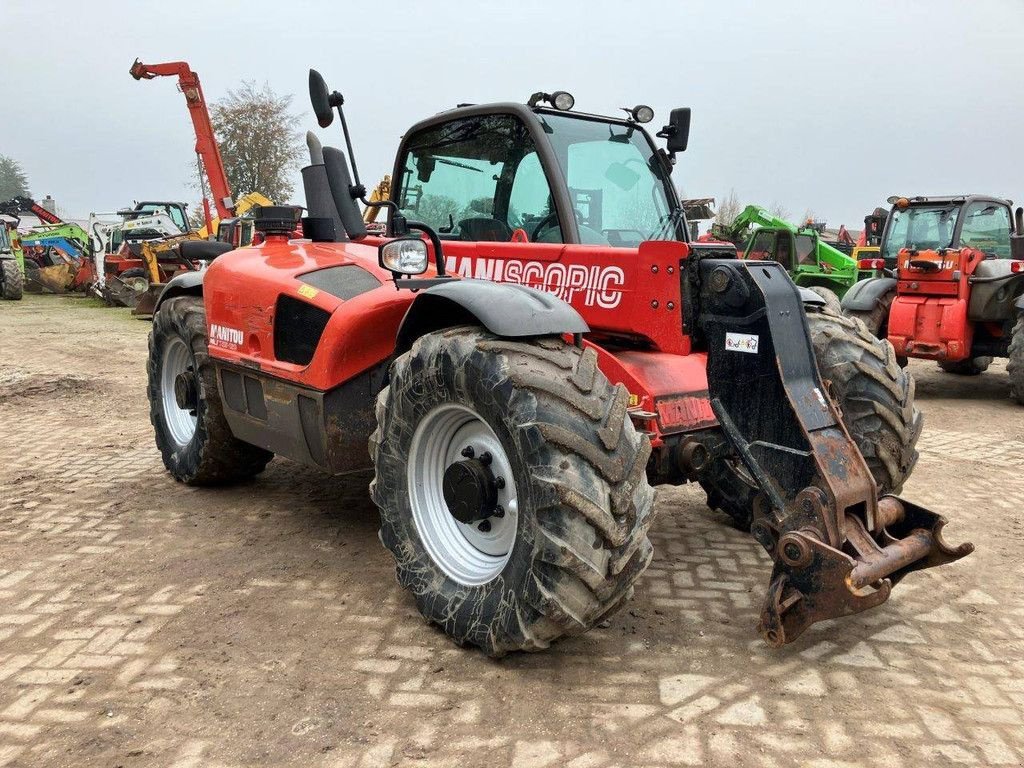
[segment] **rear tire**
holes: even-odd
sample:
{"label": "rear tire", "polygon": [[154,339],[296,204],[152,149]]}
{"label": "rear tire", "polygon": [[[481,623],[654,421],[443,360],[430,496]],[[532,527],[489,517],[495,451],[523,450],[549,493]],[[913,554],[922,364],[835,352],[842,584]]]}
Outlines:
{"label": "rear tire", "polygon": [[[147,370],[151,421],[154,427],[156,443],[161,453],[165,467],[178,480],[189,485],[204,486],[225,484],[249,478],[261,472],[274,454],[236,439],[231,432],[224,415],[214,368],[208,354],[205,314],[202,297],[186,296],[170,299],[162,305],[153,319],[153,329],[150,334]],[[188,399],[195,409],[181,408],[175,394],[179,373],[189,377],[193,396]]]}
{"label": "rear tire", "polygon": [[[916,445],[922,429],[922,415],[914,404],[914,381],[908,372],[900,366],[890,342],[873,337],[857,320],[823,310],[811,311],[807,315],[815,356],[820,375],[833,401],[840,409],[843,422],[864,458],[881,494],[898,493],[918,460]],[[760,492],[736,457],[717,458],[700,481],[708,495],[709,507],[727,512],[737,527],[747,531],[751,525],[753,499]]]}
{"label": "rear tire", "polygon": [[1013,330],[1009,347],[1007,369],[1011,384],[1011,395],[1019,404],[1024,405],[1024,311],[1020,311],[1018,316],[1018,320]]}
{"label": "rear tire", "polygon": [[891,290],[878,299],[874,307],[870,310],[847,310],[843,312],[846,316],[860,320],[871,334],[880,339],[885,339],[888,335],[888,320],[891,307],[896,297],[896,290]]}
{"label": "rear tire", "polygon": [[[559,339],[503,340],[477,327],[461,327],[424,335],[392,365],[390,385],[377,396],[377,428],[369,442],[376,473],[370,492],[381,513],[380,539],[395,557],[398,581],[412,592],[420,613],[460,644],[473,644],[492,657],[519,650],[538,651],[561,637],[583,633],[625,604],[653,554],[647,534],[653,515],[653,492],[645,476],[650,442],[635,431],[627,415],[628,393],[622,385],[612,386],[597,367],[596,353],[569,345]],[[482,558],[480,537],[424,491],[433,482],[423,468],[449,468],[460,461],[464,434],[487,434],[504,481],[500,502],[514,492],[514,506],[485,530],[489,533],[514,516],[511,539]],[[450,421],[445,414],[464,421],[464,427]]]}
{"label": "rear tire", "polygon": [[964,360],[955,362],[940,361],[938,365],[941,370],[947,373],[964,376],[975,376],[985,372],[989,367],[994,359],[990,356],[981,356],[983,357],[968,358]]}
{"label": "rear tire", "polygon": [[0,260],[0,296],[6,300],[21,300],[23,295],[24,283],[23,275],[18,263],[15,259],[4,258]]}

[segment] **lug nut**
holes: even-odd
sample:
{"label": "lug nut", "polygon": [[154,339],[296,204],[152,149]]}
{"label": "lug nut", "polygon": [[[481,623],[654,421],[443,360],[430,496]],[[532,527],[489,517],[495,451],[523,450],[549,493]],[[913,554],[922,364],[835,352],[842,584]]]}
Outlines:
{"label": "lug nut", "polygon": [[490,453],[485,451],[481,455],[479,461],[485,466],[489,466],[492,462],[492,457]]}
{"label": "lug nut", "polygon": [[489,520],[482,520],[478,525],[478,530],[485,533],[489,532],[491,529],[491,524]]}
{"label": "lug nut", "polygon": [[475,452],[472,446],[468,446],[461,451],[461,455],[466,458],[474,458]]}
{"label": "lug nut", "polygon": [[505,510],[500,504],[495,507],[494,515],[492,516],[499,518],[503,518],[505,514]]}
{"label": "lug nut", "polygon": [[496,487],[500,490],[506,488],[506,483],[505,479],[501,476],[497,476],[495,479],[495,483]]}

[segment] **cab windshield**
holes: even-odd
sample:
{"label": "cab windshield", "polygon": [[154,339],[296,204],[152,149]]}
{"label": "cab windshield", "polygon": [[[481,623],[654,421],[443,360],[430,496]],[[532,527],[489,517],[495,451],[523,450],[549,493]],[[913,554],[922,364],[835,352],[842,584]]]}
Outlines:
{"label": "cab windshield", "polygon": [[663,180],[656,170],[660,161],[643,132],[635,127],[564,115],[544,113],[537,115],[549,137],[561,171],[566,179],[579,229],[581,243],[635,246],[646,240],[679,240],[679,217],[672,215]]}
{"label": "cab windshield", "polygon": [[581,243],[631,248],[646,240],[685,239],[682,210],[678,204],[672,207],[658,156],[644,132],[636,126],[542,112],[535,115],[556,158],[553,167],[544,162],[528,127],[516,114],[498,113],[459,117],[410,135],[399,167],[398,204],[403,214],[432,226],[442,239],[477,241],[568,242],[569,233],[561,231],[568,218],[556,210],[553,175],[563,176],[569,191],[570,209]]}
{"label": "cab windshield", "polygon": [[961,206],[957,204],[930,206],[912,206],[903,210],[894,210],[891,215],[891,219],[881,255],[885,259],[895,260],[901,249],[923,250],[928,249],[934,250],[949,247],[951,244]]}

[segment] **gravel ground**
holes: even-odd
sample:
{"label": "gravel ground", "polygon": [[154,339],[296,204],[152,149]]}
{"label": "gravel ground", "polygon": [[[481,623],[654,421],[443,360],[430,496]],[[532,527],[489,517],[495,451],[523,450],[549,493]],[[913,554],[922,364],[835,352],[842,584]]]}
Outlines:
{"label": "gravel ground", "polygon": [[661,488],[653,534],[656,556],[630,605],[606,626],[544,652],[494,661],[455,646],[420,619],[410,599],[397,586],[389,556],[377,541],[377,514],[367,495],[368,477],[333,479],[280,459],[250,485],[220,490],[193,490],[168,479],[152,440],[144,387],[147,323],[77,298],[35,296],[0,304],[0,766],[517,766],[852,766],[1021,765],[1024,761],[1024,514],[1024,409],[1010,402],[1004,364],[970,380],[942,374],[931,363],[911,362],[926,423],[920,464],[903,495],[949,516],[948,539],[975,541],[979,551],[959,564],[910,576],[879,609],[815,627],[791,646],[772,652],[758,640],[754,626],[770,567],[759,546],[706,509],[699,488]]}

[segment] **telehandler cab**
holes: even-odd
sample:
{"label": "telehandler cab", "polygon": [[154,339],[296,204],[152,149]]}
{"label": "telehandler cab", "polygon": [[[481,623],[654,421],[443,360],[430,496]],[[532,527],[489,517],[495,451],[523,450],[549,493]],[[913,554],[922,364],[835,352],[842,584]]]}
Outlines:
{"label": "telehandler cab", "polygon": [[1011,201],[989,196],[965,195],[952,197],[892,197],[880,244],[881,257],[895,262],[895,276],[872,279],[855,285],[843,299],[842,308],[847,315],[860,319],[871,332],[890,341],[901,360],[912,357],[935,360],[945,372],[967,376],[983,373],[995,357],[1007,358],[1012,397],[1024,405],[1024,208],[1014,208]]}
{"label": "telehandler cab", "polygon": [[537,93],[527,102],[457,107],[412,126],[399,147],[389,196],[386,236],[369,237],[355,200],[370,204],[359,180],[339,95],[311,70],[309,92],[321,128],[340,116],[349,156],[308,135],[311,163],[303,171],[308,216],[301,220],[304,239],[289,239],[301,215],[295,207],[263,207],[255,220],[266,241],[219,256],[204,273],[186,273],[171,280],[159,300],[150,341],[148,390],[157,445],[172,476],[191,485],[212,485],[254,477],[275,454],[337,473],[374,469],[370,492],[381,513],[381,540],[395,558],[399,582],[413,593],[420,612],[458,642],[477,645],[490,655],[543,648],[560,637],[584,632],[621,607],[651,559],[652,484],[699,481],[710,500],[753,534],[775,560],[759,628],[772,647],[793,641],[812,623],[878,606],[908,572],[957,560],[973,546],[948,547],[942,540],[943,517],[891,495],[914,466],[920,422],[909,377],[897,366],[891,348],[798,289],[778,263],[738,261],[735,250],[692,245],[669,175],[675,154],[686,148],[690,113],[677,108],[661,132],[668,150],[657,149],[643,126],[652,110],[640,105],[622,119],[575,112],[568,92]]}

